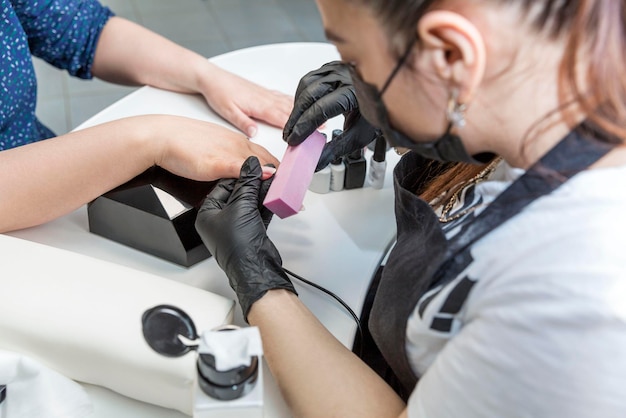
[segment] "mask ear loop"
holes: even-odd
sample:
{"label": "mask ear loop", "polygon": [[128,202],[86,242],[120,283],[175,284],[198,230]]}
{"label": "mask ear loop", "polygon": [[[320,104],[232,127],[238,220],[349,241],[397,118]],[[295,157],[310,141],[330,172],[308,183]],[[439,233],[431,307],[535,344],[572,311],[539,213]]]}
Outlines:
{"label": "mask ear loop", "polygon": [[380,98],[383,95],[397,74],[406,62],[411,54],[413,47],[418,40],[414,37],[409,44],[406,50],[399,60],[392,72],[385,83],[380,91]]}

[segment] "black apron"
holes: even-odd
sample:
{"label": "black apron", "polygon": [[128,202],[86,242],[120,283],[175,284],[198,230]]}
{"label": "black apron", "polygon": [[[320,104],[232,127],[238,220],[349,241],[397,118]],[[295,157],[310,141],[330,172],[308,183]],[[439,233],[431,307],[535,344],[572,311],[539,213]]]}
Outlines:
{"label": "black apron", "polygon": [[[387,380],[403,399],[407,400],[418,379],[411,367],[406,352],[406,334],[408,318],[416,308],[418,302],[427,291],[443,286],[453,280],[472,262],[471,245],[486,234],[517,214],[526,206],[539,197],[549,194],[576,174],[593,164],[613,148],[614,139],[605,138],[606,142],[595,139],[601,136],[582,125],[567,136],[502,193],[478,216],[462,226],[461,230],[451,239],[447,241],[438,219],[430,205],[415,195],[416,185],[424,179],[423,167],[428,165],[426,160],[413,153],[405,154],[394,170],[395,210],[397,229],[397,241],[382,272],[379,283],[372,283],[370,293],[375,295],[370,313],[365,306],[363,318],[369,318],[369,333],[383,357],[373,365],[377,372]],[[472,285],[469,281],[460,298],[448,297],[441,310],[446,316],[436,317],[430,325],[435,330],[449,331],[452,324],[452,316],[460,311]],[[429,301],[423,300],[419,307],[421,314]]]}

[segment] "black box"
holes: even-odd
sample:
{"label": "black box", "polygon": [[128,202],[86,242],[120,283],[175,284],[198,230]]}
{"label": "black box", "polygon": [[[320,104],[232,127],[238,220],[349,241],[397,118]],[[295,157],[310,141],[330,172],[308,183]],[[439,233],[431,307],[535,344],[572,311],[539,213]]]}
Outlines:
{"label": "black box", "polygon": [[177,176],[159,167],[154,166],[128,182],[102,195],[88,204],[88,219],[90,232],[183,266],[188,267],[211,256],[195,229],[194,223],[199,209],[205,197],[215,186],[217,182],[199,182]]}

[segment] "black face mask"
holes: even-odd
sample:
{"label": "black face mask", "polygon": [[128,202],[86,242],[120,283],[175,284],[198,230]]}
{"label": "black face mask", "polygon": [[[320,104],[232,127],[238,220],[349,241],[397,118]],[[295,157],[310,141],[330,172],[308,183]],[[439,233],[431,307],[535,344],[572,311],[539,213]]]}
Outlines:
{"label": "black face mask", "polygon": [[390,146],[410,149],[426,158],[447,162],[466,162],[478,164],[489,161],[494,156],[490,154],[480,154],[472,157],[467,153],[459,136],[451,133],[452,124],[448,125],[446,132],[439,138],[433,141],[425,142],[416,142],[407,136],[391,127],[387,110],[382,99],[384,93],[409,56],[415,41],[413,41],[388,78],[380,92],[377,87],[364,81],[353,66],[349,64],[349,68],[361,114],[369,123],[380,130]]}

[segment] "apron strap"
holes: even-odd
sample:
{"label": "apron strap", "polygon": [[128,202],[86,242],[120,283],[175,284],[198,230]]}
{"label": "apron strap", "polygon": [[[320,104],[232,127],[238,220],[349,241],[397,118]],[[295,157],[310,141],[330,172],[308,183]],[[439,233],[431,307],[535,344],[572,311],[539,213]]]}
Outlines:
{"label": "apron strap", "polygon": [[613,144],[605,142],[583,134],[580,126],[569,134],[516,181],[496,198],[484,211],[450,240],[444,263],[439,268],[431,287],[443,285],[451,281],[467,267],[468,258],[464,254],[469,252],[472,244],[520,212],[528,205],[538,198],[551,193],[574,176],[592,165],[605,155],[613,148]]}

